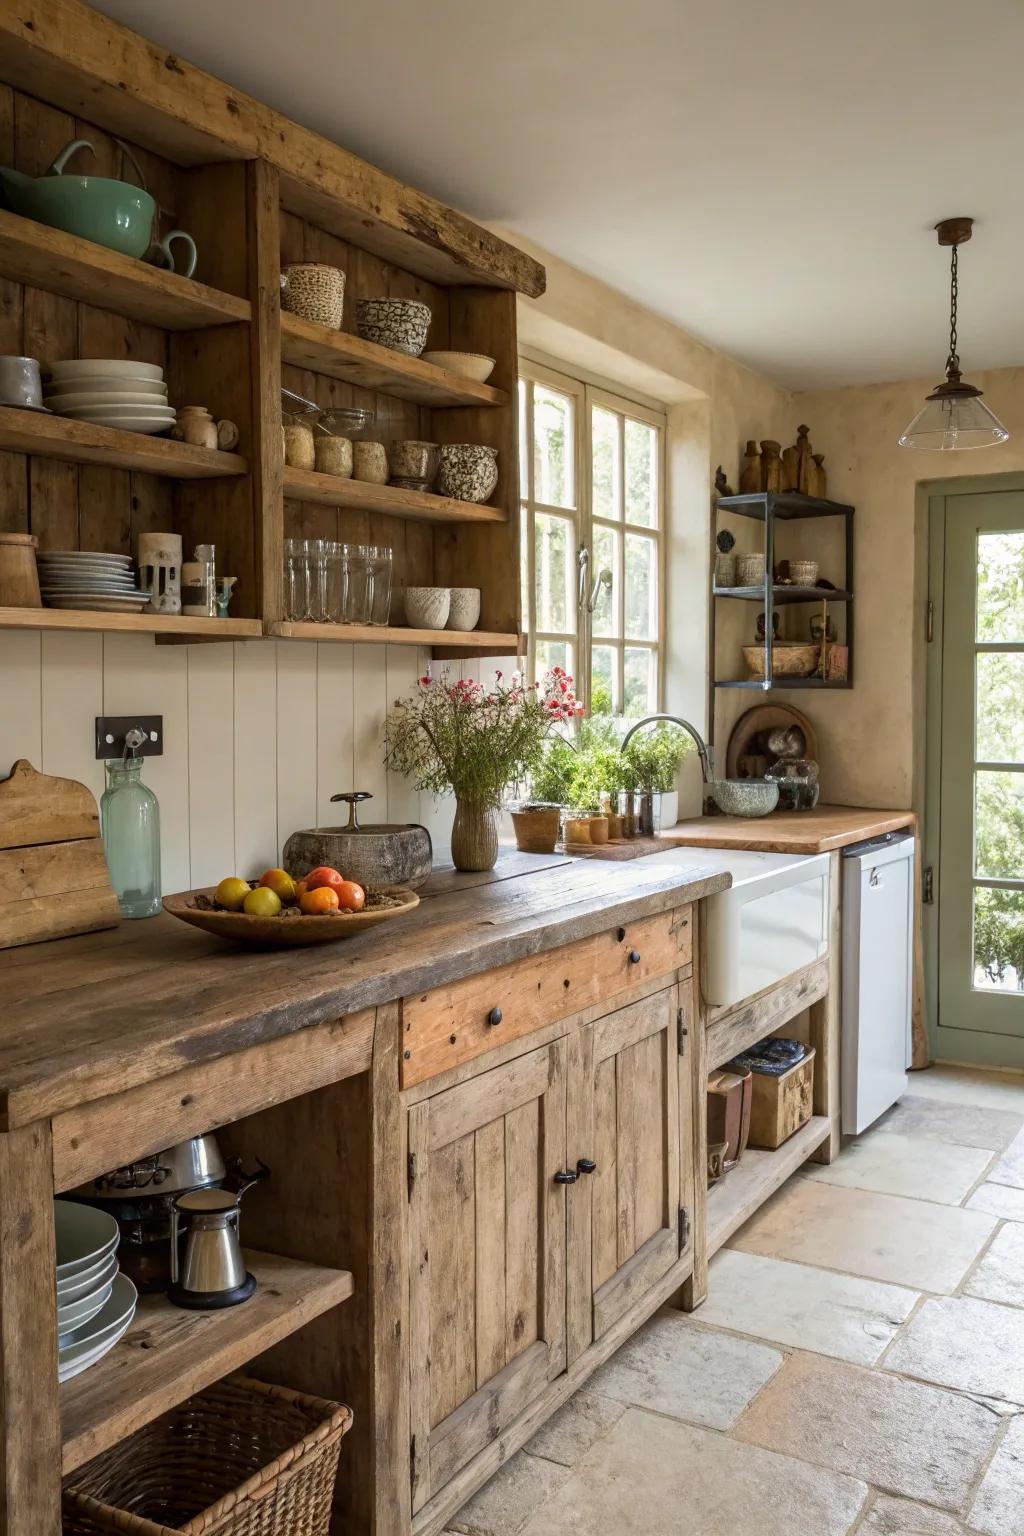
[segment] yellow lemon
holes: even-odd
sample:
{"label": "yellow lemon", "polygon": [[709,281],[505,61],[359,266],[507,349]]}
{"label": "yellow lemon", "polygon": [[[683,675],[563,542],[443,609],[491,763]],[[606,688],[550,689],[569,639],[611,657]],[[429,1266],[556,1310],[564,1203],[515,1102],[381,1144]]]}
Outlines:
{"label": "yellow lemon", "polygon": [[248,882],[238,877],[229,877],[221,880],[216,890],[215,899],[220,906],[231,911],[237,911],[241,909],[250,889]]}

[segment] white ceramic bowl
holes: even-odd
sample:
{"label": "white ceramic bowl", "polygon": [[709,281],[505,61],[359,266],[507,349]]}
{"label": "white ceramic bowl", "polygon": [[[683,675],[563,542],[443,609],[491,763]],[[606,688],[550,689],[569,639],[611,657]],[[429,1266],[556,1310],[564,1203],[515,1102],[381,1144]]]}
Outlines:
{"label": "white ceramic bowl", "polygon": [[55,362],[49,365],[49,371],[54,379],[70,379],[93,375],[104,378],[121,378],[130,377],[163,381],[163,367],[134,360],[81,359]]}
{"label": "white ceramic bowl", "polygon": [[117,1272],[117,1260],[116,1254],[112,1256],[113,1263],[109,1276],[101,1284],[74,1301],[58,1304],[57,1321],[58,1335],[63,1336],[85,1325],[103,1309],[109,1299]]}
{"label": "white ceramic bowl", "polygon": [[58,1308],[70,1305],[81,1298],[90,1294],[99,1287],[112,1282],[118,1267],[116,1246],[93,1266],[70,1277],[57,1280],[57,1294]]}
{"label": "white ceramic bowl", "polygon": [[151,435],[168,432],[174,424],[173,412],[169,419],[164,416],[141,418],[111,414],[96,415],[67,418],[87,421],[94,424],[117,429],[137,432],[144,435]]}
{"label": "white ceramic bowl", "polygon": [[169,418],[173,423],[176,419],[176,412],[168,405],[159,403],[103,404],[93,402],[88,404],[71,407],[60,413],[75,419],[102,419],[108,416],[147,418]]}
{"label": "white ceramic bowl", "polygon": [[485,383],[495,368],[495,359],[485,355],[466,352],[441,350],[422,352],[422,359],[461,377],[480,383]]}
{"label": "white ceramic bowl", "polygon": [[80,394],[92,398],[116,396],[128,392],[149,398],[153,397],[166,399],[168,386],[164,381],[133,377],[102,378],[84,376],[51,381],[45,386],[44,397],[48,399],[74,394]]}
{"label": "white ceramic bowl", "polygon": [[71,1201],[56,1199],[54,1203],[54,1212],[56,1247],[56,1270],[59,1290],[60,1282],[73,1276],[81,1277],[89,1268],[97,1266],[117,1245],[120,1235],[117,1221],[109,1213]]}
{"label": "white ceramic bowl", "polygon": [[409,627],[418,629],[441,630],[445,628],[449,615],[451,599],[450,589],[443,587],[407,587],[405,591],[405,618]]}
{"label": "white ceramic bowl", "polygon": [[473,630],[479,621],[481,606],[481,589],[456,587],[451,589],[451,600],[447,628],[464,632]]}

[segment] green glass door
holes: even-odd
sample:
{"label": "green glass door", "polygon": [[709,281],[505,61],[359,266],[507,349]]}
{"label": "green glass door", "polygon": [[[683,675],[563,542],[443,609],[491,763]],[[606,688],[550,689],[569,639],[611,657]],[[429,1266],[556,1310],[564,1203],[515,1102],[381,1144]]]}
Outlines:
{"label": "green glass door", "polygon": [[[941,726],[937,738],[941,759],[938,775],[939,811],[937,966],[940,1055],[954,1058],[956,1041],[963,1047],[960,1059],[1020,1064],[1020,1051],[1005,1040],[1002,1052],[996,1037],[1014,1036],[1024,1043],[1024,491],[945,497],[941,617]],[[989,1035],[987,1048],[969,1036]]]}

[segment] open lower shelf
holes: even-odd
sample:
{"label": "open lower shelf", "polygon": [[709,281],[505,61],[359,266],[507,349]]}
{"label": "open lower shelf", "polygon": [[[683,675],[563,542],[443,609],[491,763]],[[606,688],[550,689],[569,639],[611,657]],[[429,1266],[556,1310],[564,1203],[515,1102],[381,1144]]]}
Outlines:
{"label": "open lower shelf", "polygon": [[435,523],[504,523],[507,519],[502,509],[394,486],[377,484],[286,466],[284,473],[284,493],[287,498],[353,510],[358,510]]}
{"label": "open lower shelf", "polygon": [[102,426],[63,416],[0,406],[0,449],[58,459],[75,463],[94,464],[179,479],[202,479],[245,475],[249,463],[239,454],[201,448],[172,439]]}
{"label": "open lower shelf", "polygon": [[281,316],[281,361],[352,384],[428,406],[493,406],[506,404],[506,393],[490,385],[469,380],[417,357],[412,357],[342,331],[333,330],[284,311]]}
{"label": "open lower shelf", "polygon": [[162,1296],[142,1298],[128,1334],[100,1362],[60,1387],[63,1475],[69,1473],[137,1429],[242,1365],[350,1296],[354,1287],[350,1272],[316,1267],[273,1255],[247,1251],[246,1265],[257,1281],[257,1290],[249,1302],[220,1311],[201,1312],[181,1310]]}
{"label": "open lower shelf", "polygon": [[0,209],[0,276],[169,330],[194,329],[250,320],[251,310],[249,301],[136,259],[93,242]]}
{"label": "open lower shelf", "polygon": [[216,618],[163,614],[100,612],[43,608],[24,608],[0,607],[0,629],[24,629],[131,632],[222,640],[256,638],[262,636],[263,628],[259,618]]}
{"label": "open lower shelf", "polygon": [[707,1242],[709,1258],[766,1202],[829,1136],[830,1122],[827,1116],[815,1116],[775,1151],[747,1148],[739,1162],[708,1190],[707,1215]]}
{"label": "open lower shelf", "polygon": [[266,632],[275,638],[352,643],[385,643],[405,645],[449,647],[459,649],[478,649],[508,655],[518,655],[522,648],[518,634],[481,631],[432,630],[385,626],[367,626],[295,621],[277,621],[267,625]]}

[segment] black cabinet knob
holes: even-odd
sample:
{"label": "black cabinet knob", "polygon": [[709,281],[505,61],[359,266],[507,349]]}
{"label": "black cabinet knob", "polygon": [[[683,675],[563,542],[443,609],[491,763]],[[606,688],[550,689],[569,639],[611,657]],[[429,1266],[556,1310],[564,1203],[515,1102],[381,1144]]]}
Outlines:
{"label": "black cabinet knob", "polygon": [[495,1027],[501,1024],[503,1018],[503,1014],[500,1007],[493,1007],[490,1011],[487,1017],[487,1025],[490,1027]]}
{"label": "black cabinet knob", "polygon": [[618,942],[623,942],[625,938],[626,934],[625,928],[620,926],[616,931],[616,937]]}
{"label": "black cabinet knob", "polygon": [[570,1185],[576,1183],[579,1176],[577,1172],[573,1170],[560,1170],[554,1174],[554,1183],[561,1185]]}
{"label": "black cabinet knob", "polygon": [[640,963],[641,957],[640,952],[635,949],[630,951],[628,958],[630,964],[635,965]]}
{"label": "black cabinet knob", "polygon": [[597,1162],[588,1158],[580,1158],[577,1162],[577,1170],[580,1175],[588,1175],[594,1173],[597,1169]]}

